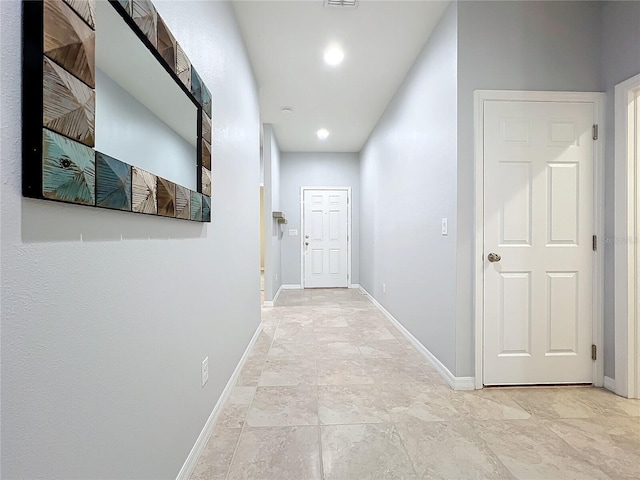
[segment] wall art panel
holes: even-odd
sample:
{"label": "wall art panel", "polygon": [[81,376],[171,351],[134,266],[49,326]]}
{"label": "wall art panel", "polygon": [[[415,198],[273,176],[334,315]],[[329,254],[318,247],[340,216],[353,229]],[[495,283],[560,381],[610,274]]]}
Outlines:
{"label": "wall art panel", "polygon": [[69,139],[56,133],[45,129],[43,135],[43,161],[42,176],[43,194],[45,198],[62,201],[90,205],[95,205],[95,154],[94,150],[82,144]]}
{"label": "wall art panel", "polygon": [[132,211],[132,195],[131,191],[132,177],[132,166],[99,152],[96,152],[96,188],[97,206],[113,209],[127,211]]}
{"label": "wall art panel", "polygon": [[[96,0],[23,0],[23,90],[26,94],[23,100],[23,196],[66,202],[117,210],[198,221],[210,221],[212,120],[212,100],[210,92],[150,0],[112,0],[96,6]],[[96,126],[101,120],[96,114],[96,96],[101,94],[95,88],[96,61],[95,30],[101,14],[110,19],[104,25],[114,25],[113,18],[101,8],[110,5],[134,34],[135,41],[141,42],[163,68],[197,110],[197,131],[193,133],[197,143],[196,171],[198,191],[194,191],[93,149],[96,144]],[[158,93],[158,102],[164,101]]]}
{"label": "wall art panel", "polygon": [[43,57],[43,87],[44,91],[43,108],[43,125],[48,128],[92,147],[94,146],[95,120],[95,91],[79,80],[47,57]]}
{"label": "wall art panel", "polygon": [[95,32],[66,4],[59,0],[44,0],[44,53],[70,73],[78,78],[91,87],[95,88]]}

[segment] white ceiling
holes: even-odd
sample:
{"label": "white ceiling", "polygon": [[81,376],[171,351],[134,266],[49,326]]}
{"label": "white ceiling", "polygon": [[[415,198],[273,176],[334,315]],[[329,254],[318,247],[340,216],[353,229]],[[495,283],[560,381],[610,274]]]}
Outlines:
{"label": "white ceiling", "polygon": [[[448,3],[437,1],[387,1],[361,0],[357,8],[324,7],[323,0],[297,0],[293,1],[234,1],[233,5],[249,54],[260,90],[260,103],[262,123],[272,123],[281,151],[311,151],[356,152],[360,150],[425,43]],[[340,43],[346,55],[342,64],[336,67],[325,65],[323,58],[324,49],[332,42]],[[314,133],[322,126],[330,131],[329,138],[321,142]],[[286,115],[281,112],[283,106],[293,107],[293,113]]]}

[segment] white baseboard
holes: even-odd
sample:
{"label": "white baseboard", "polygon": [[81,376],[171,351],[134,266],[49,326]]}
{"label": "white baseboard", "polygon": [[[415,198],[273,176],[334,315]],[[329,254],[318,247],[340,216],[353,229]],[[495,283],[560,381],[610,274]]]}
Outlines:
{"label": "white baseboard", "polygon": [[362,290],[359,284],[351,284],[347,287],[350,289],[360,289]]}
{"label": "white baseboard", "polygon": [[361,286],[359,288],[370,300],[394,325],[430,363],[447,382],[452,389],[457,390],[475,390],[475,377],[455,377],[446,366],[441,362],[420,342],[390,313],[372,296]]}
{"label": "white baseboard", "polygon": [[613,392],[616,393],[616,386],[615,379],[605,376],[604,379],[604,388]]}
{"label": "white baseboard", "polygon": [[260,323],[234,371],[215,405],[200,434],[186,460],[176,478],[176,480],[189,480],[206,445],[213,431],[217,419],[225,403],[229,397],[238,379],[240,372],[260,334],[264,325]]}
{"label": "white baseboard", "polygon": [[284,290],[297,290],[302,289],[302,286],[299,284],[286,284],[281,286],[281,288]]}
{"label": "white baseboard", "polygon": [[278,298],[283,289],[283,287],[285,286],[281,285],[274,296],[273,300],[268,301],[266,300],[265,300],[263,305],[266,307],[273,307],[277,301]]}

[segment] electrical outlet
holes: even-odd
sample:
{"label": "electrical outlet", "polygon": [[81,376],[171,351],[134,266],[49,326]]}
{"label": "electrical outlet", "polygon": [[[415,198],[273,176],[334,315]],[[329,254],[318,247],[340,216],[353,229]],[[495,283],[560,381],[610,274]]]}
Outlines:
{"label": "electrical outlet", "polygon": [[382,286],[382,293],[385,294],[386,294],[386,283],[383,283]]}
{"label": "electrical outlet", "polygon": [[202,386],[204,387],[208,380],[208,356],[202,361],[201,370],[201,374]]}
{"label": "electrical outlet", "polygon": [[442,218],[442,220],[441,231],[443,236],[447,236],[448,234],[448,219],[446,218]]}

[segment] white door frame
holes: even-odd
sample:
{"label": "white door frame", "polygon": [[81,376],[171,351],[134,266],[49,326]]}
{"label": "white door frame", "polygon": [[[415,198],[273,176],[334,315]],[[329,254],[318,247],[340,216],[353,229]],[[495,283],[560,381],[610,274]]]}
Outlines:
{"label": "white door frame", "polygon": [[639,232],[635,231],[640,211],[636,204],[640,199],[640,185],[637,181],[638,169],[640,165],[636,164],[629,140],[633,130],[638,128],[634,121],[629,121],[629,98],[633,91],[640,87],[640,74],[639,74],[615,86],[615,181],[614,185],[615,197],[615,240],[614,244],[615,266],[614,270],[615,302],[615,393],[628,398],[640,398],[640,372],[636,371],[637,367],[636,363],[640,352],[640,341],[638,337],[640,326],[639,312],[637,307],[639,282],[637,267],[637,245]]}
{"label": "white door frame", "polygon": [[475,193],[476,207],[474,219],[476,236],[475,240],[474,257],[475,276],[474,280],[475,364],[475,389],[483,389],[483,340],[484,320],[483,316],[484,286],[484,263],[483,259],[484,239],[484,101],[560,102],[571,102],[594,103],[594,122],[599,125],[599,138],[594,147],[594,226],[600,245],[595,255],[593,278],[593,342],[598,348],[599,352],[593,366],[593,381],[595,386],[602,386],[604,381],[603,344],[603,273],[604,193],[604,166],[602,160],[604,156],[604,108],[605,93],[521,91],[502,91],[478,90],[474,92],[475,136]]}
{"label": "white door frame", "polygon": [[352,210],[351,187],[308,186],[303,186],[300,190],[300,217],[301,221],[300,228],[300,243],[301,261],[300,265],[301,269],[301,288],[305,289],[305,274],[304,269],[305,265],[304,234],[304,194],[306,190],[338,190],[347,192],[347,285],[350,289],[352,285],[352,257],[351,253],[352,225]]}

